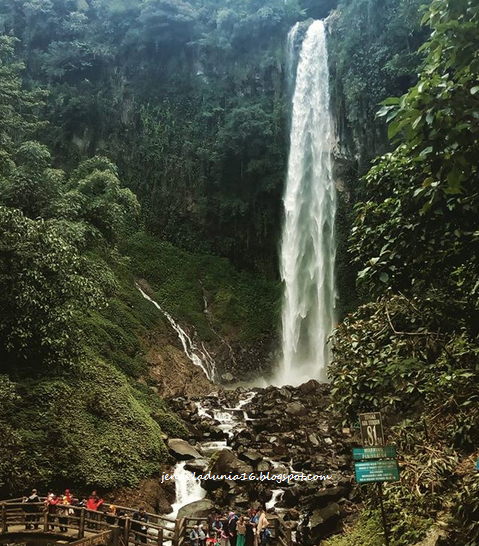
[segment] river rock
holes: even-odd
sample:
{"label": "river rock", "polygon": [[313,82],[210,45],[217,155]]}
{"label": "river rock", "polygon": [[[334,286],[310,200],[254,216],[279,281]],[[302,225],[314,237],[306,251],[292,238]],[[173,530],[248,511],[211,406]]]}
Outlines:
{"label": "river rock", "polygon": [[336,503],[332,503],[321,509],[315,509],[312,513],[310,517],[311,532],[315,545],[321,539],[331,534],[337,530],[338,524],[340,521],[341,513],[339,505]]}
{"label": "river rock", "polygon": [[201,458],[199,459],[193,459],[188,461],[185,465],[184,469],[191,472],[195,472],[197,474],[201,474],[205,473],[208,466],[208,460]]}
{"label": "river rock", "polygon": [[256,469],[259,472],[267,472],[271,470],[271,466],[269,462],[264,460],[262,461],[261,461],[257,464]]}
{"label": "river rock", "polygon": [[337,501],[341,498],[347,496],[348,490],[344,487],[337,486],[333,487],[324,489],[317,491],[312,499],[312,504],[314,508],[323,508],[333,501]]}
{"label": "river rock", "polygon": [[201,459],[202,457],[200,453],[192,446],[186,441],[181,439],[170,439],[168,442],[168,447],[170,451],[176,459],[184,460],[193,459]]}
{"label": "river rock", "polygon": [[235,454],[228,450],[224,449],[222,451],[218,452],[212,461],[211,474],[219,475],[224,474],[234,474],[251,473],[253,470],[251,466],[237,458]]}
{"label": "river rock", "polygon": [[202,519],[200,518],[206,518],[214,511],[215,505],[213,501],[208,499],[203,499],[186,505],[181,508],[178,513],[177,518],[180,519],[186,517]]}
{"label": "river rock", "polygon": [[294,416],[300,417],[301,416],[305,416],[308,412],[308,411],[304,405],[298,402],[291,402],[287,404],[286,405],[285,410],[287,414]]}
{"label": "river rock", "polygon": [[245,461],[254,465],[255,465],[261,461],[262,461],[263,457],[260,453],[250,450],[248,450],[241,453],[240,458]]}

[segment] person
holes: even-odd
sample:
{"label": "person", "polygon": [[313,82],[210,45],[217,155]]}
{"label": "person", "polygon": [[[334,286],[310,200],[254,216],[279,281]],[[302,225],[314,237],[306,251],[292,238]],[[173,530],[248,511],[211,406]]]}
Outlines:
{"label": "person", "polygon": [[236,546],[237,532],[237,525],[238,517],[234,512],[230,512],[228,516],[228,518],[227,522],[229,538],[230,546]]}
{"label": "person", "polygon": [[206,546],[207,532],[208,527],[206,522],[202,522],[198,527],[199,542],[200,546]]}
{"label": "person", "polygon": [[55,516],[57,508],[61,500],[59,496],[52,492],[49,492],[45,501],[45,510],[47,513],[47,518],[50,523],[50,530],[54,531],[55,527]]}
{"label": "person", "polygon": [[98,511],[98,510],[104,502],[103,499],[102,499],[98,496],[96,491],[93,491],[86,504],[86,508],[89,510]]}
{"label": "person", "polygon": [[65,489],[64,496],[67,497],[68,503],[69,505],[73,505],[74,503],[74,497],[72,493],[71,493],[69,489]]}
{"label": "person", "polygon": [[26,513],[25,522],[26,522],[25,529],[38,529],[39,525],[38,523],[39,519],[39,509],[37,503],[41,502],[38,494],[37,489],[32,489],[30,497],[25,497],[23,501],[26,505],[23,511]]}
{"label": "person", "polygon": [[115,525],[118,515],[116,506],[110,503],[108,511],[106,514],[106,522],[111,525]]}
{"label": "person", "polygon": [[219,515],[217,514],[214,521],[212,525],[212,533],[215,539],[216,538],[218,542],[221,538],[221,536],[223,529],[223,524],[221,520]]}
{"label": "person", "polygon": [[261,506],[259,512],[259,516],[257,528],[257,534],[259,541],[259,543],[263,546],[265,545],[265,531],[268,527],[269,523],[267,519],[266,514],[264,507],[265,506]]}
{"label": "person", "polygon": [[240,516],[236,527],[237,531],[236,546],[245,546],[246,540],[246,522],[244,516]]}
{"label": "person", "polygon": [[193,546],[199,546],[199,526],[197,525],[195,525],[192,529],[190,533],[190,545]]}
{"label": "person", "polygon": [[[86,504],[86,508],[92,511],[97,512],[104,502],[102,498],[99,497],[96,491],[93,491],[88,500]],[[95,514],[88,514],[87,517],[91,520],[97,520],[98,516]],[[87,526],[91,529],[95,527],[95,524],[89,521]]]}
{"label": "person", "polygon": [[245,546],[254,546],[255,537],[254,520],[255,512],[252,508],[250,511],[250,515],[247,521],[246,522],[246,531],[245,538],[246,542]]}
{"label": "person", "polygon": [[67,532],[69,509],[68,507],[69,503],[68,497],[65,494],[62,498],[57,508],[58,517],[59,525],[60,532],[65,533]]}
{"label": "person", "polygon": [[223,526],[221,533],[220,545],[223,546],[228,546],[229,538],[229,533],[227,529],[227,526]]}
{"label": "person", "polygon": [[132,521],[132,529],[135,533],[135,544],[141,543],[146,544],[147,542],[147,528],[146,523],[148,523],[148,517],[146,513],[144,508],[139,508],[139,510],[133,514]]}

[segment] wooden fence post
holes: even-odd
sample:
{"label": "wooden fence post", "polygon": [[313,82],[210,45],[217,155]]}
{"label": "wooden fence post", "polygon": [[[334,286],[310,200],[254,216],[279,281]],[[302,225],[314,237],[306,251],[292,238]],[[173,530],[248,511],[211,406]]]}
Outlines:
{"label": "wooden fence post", "polygon": [[158,530],[158,543],[157,541],[158,546],[163,546],[163,529],[161,526]]}
{"label": "wooden fence post", "polygon": [[49,507],[50,506],[46,505],[43,517],[43,530],[46,534],[48,532],[49,524],[48,518],[49,514]]}
{"label": "wooden fence post", "polygon": [[79,525],[78,534],[78,539],[80,539],[84,538],[85,522],[85,509],[86,508],[82,507],[80,513]]}
{"label": "wooden fence post", "polygon": [[131,520],[129,517],[125,517],[124,536],[124,542],[125,546],[128,546],[129,542],[129,538],[131,525]]}
{"label": "wooden fence post", "polygon": [[179,544],[180,525],[180,521],[181,520],[177,519],[175,521],[175,527],[173,540],[172,542],[173,546],[178,546]]}
{"label": "wooden fence post", "polygon": [[5,504],[2,504],[1,511],[1,523],[2,533],[6,533],[8,530],[7,521],[7,517],[6,508]]}

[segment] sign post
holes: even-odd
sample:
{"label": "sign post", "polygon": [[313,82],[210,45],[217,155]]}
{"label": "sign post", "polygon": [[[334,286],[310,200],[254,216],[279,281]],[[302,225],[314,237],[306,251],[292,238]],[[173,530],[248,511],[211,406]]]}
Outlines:
{"label": "sign post", "polygon": [[389,546],[389,535],[383,501],[383,493],[382,482],[399,481],[399,469],[396,458],[396,448],[393,446],[385,446],[381,412],[372,412],[359,415],[359,427],[361,431],[362,442],[364,447],[353,449],[353,458],[355,462],[355,475],[357,483],[377,483],[385,541],[385,546]]}
{"label": "sign post", "polygon": [[387,525],[386,517],[383,502],[383,497],[382,482],[378,482],[378,489],[380,504],[382,519],[384,531],[385,545],[385,546],[389,546],[389,531]]}

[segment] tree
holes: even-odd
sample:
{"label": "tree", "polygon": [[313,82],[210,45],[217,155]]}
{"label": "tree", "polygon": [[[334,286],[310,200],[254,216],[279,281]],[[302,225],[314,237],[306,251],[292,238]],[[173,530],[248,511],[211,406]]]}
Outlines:
{"label": "tree", "polygon": [[35,221],[27,218],[18,210],[0,207],[0,304],[3,312],[0,320],[1,358],[3,370],[9,369],[11,363],[40,369],[42,363],[49,365],[68,362],[78,351],[79,341],[74,319],[81,309],[98,306],[103,302],[102,294],[95,280],[87,277],[84,272],[88,269],[83,258],[69,240],[68,225],[54,221]]}
{"label": "tree", "polygon": [[434,297],[443,308],[448,307],[447,317],[457,316],[459,323],[469,322],[469,328],[476,322],[478,309],[476,276],[479,272],[478,253],[479,239],[477,217],[479,210],[478,175],[479,139],[479,61],[476,53],[479,46],[479,7],[472,1],[435,0],[424,20],[433,30],[431,38],[423,47],[427,57],[418,84],[400,99],[386,99],[381,113],[390,120],[389,135],[399,144],[395,151],[385,156],[371,169],[366,178],[366,190],[370,200],[356,205],[357,216],[351,240],[354,258],[362,269],[358,277],[375,295],[388,288]]}
{"label": "tree", "polygon": [[93,226],[110,242],[115,242],[128,227],[136,226],[139,214],[139,205],[137,199],[131,191],[121,187],[116,166],[106,158],[95,157],[81,163],[71,175],[69,182],[70,189],[62,198],[61,215],[65,218],[87,222]]}

